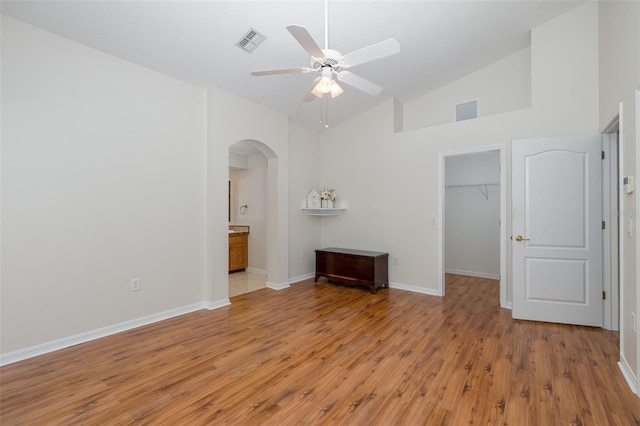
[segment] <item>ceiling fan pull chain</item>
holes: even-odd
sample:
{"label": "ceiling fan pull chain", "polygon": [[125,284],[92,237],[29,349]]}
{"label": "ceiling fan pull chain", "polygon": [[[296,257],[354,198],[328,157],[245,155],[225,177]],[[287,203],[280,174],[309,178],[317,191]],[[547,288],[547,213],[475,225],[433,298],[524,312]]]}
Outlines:
{"label": "ceiling fan pull chain", "polygon": [[329,127],[328,106],[329,100],[329,94],[324,94],[323,98],[324,102],[324,127],[327,128]]}
{"label": "ceiling fan pull chain", "polygon": [[322,94],[320,105],[320,124],[327,128],[329,127],[328,116],[328,104],[329,94]]}

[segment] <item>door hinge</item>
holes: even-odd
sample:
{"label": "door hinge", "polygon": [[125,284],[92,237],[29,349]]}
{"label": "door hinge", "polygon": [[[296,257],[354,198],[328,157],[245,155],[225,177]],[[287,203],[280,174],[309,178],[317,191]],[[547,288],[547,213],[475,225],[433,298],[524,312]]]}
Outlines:
{"label": "door hinge", "polygon": [[602,291],[602,299],[605,300],[606,300],[606,291]]}
{"label": "door hinge", "polygon": [[602,221],[602,225],[601,226],[603,230],[606,229],[606,222],[604,221]]}
{"label": "door hinge", "polygon": [[603,151],[601,151],[601,159],[604,160],[605,158],[605,152]]}

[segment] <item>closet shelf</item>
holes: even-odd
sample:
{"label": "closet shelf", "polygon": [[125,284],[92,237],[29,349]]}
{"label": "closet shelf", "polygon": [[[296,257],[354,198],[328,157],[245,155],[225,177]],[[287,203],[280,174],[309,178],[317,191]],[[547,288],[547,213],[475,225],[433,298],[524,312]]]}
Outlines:
{"label": "closet shelf", "polygon": [[482,194],[484,198],[488,201],[489,197],[489,192],[487,186],[501,185],[498,183],[477,183],[475,184],[465,184],[447,185],[444,187],[449,188],[465,188],[469,187],[470,188],[474,187],[473,188],[477,187]]}

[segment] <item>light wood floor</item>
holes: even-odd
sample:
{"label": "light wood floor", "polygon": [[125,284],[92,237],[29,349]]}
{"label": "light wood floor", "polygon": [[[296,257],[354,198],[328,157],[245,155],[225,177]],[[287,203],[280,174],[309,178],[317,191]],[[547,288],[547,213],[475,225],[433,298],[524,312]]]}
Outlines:
{"label": "light wood floor", "polygon": [[344,425],[636,425],[640,420],[640,400],[630,391],[618,368],[618,334],[601,329],[511,320],[510,311],[499,308],[499,287],[496,281],[449,276],[445,299],[386,288],[373,295],[364,287],[349,287],[305,281],[281,291],[259,290],[230,299],[233,305],[212,311],[203,310],[0,368],[2,425],[131,424],[202,425],[206,424],[279,425],[327,424]]}

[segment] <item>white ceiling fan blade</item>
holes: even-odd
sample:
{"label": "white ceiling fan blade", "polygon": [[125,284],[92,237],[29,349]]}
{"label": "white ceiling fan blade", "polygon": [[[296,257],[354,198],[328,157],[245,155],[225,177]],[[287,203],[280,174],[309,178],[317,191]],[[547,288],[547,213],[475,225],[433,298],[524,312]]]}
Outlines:
{"label": "white ceiling fan blade", "polygon": [[290,25],[286,27],[288,30],[298,42],[312,57],[319,58],[324,58],[325,56],[322,50],[311,36],[305,27],[297,25]]}
{"label": "white ceiling fan blade", "polygon": [[345,83],[370,95],[373,96],[380,94],[382,90],[382,87],[370,81],[348,71],[340,71],[337,75],[338,80]]}
{"label": "white ceiling fan blade", "polygon": [[317,77],[313,82],[309,90],[303,99],[303,102],[310,102],[316,99],[318,99],[316,95],[312,92],[313,89],[317,83],[321,78],[322,77]]}
{"label": "white ceiling fan blade", "polygon": [[395,39],[389,39],[384,41],[371,45],[344,55],[343,59],[344,61],[344,67],[350,67],[382,58],[396,54],[400,52],[400,45]]}
{"label": "white ceiling fan blade", "polygon": [[278,75],[278,74],[301,73],[307,73],[313,70],[310,68],[288,68],[284,69],[280,69],[260,71],[255,71],[250,74],[256,76]]}
{"label": "white ceiling fan blade", "polygon": [[307,92],[307,93],[303,99],[303,102],[311,102],[317,99],[319,99],[311,92]]}

